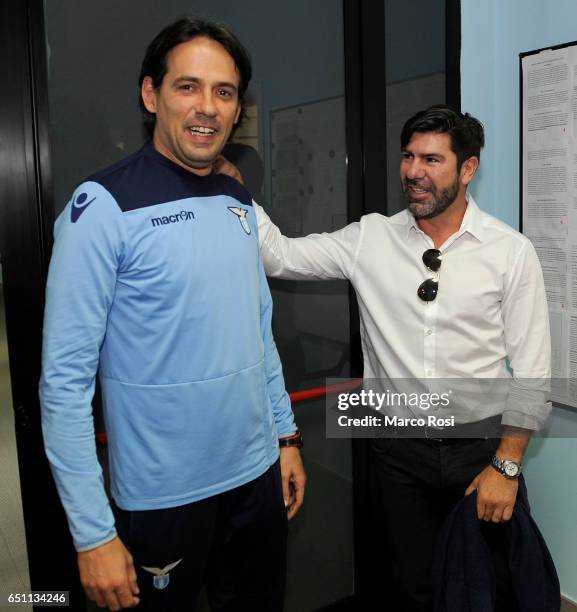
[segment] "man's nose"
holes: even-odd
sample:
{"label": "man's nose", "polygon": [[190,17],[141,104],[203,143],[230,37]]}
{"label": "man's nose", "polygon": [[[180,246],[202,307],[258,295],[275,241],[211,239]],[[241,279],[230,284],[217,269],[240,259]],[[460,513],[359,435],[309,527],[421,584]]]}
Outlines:
{"label": "man's nose", "polygon": [[417,159],[413,159],[408,161],[405,169],[406,173],[406,177],[409,179],[416,179],[424,177],[424,167],[422,163]]}
{"label": "man's nose", "polygon": [[200,98],[197,105],[197,112],[207,116],[216,116],[216,107],[213,92],[208,90],[203,90],[201,93]]}

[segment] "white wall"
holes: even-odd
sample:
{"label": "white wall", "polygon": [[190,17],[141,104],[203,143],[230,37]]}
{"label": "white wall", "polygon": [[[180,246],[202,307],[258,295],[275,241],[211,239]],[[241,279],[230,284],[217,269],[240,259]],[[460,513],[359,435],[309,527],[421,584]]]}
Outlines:
{"label": "white wall", "polygon": [[[518,227],[519,215],[519,53],[577,40],[577,1],[567,0],[462,0],[462,36],[461,77],[462,109],[478,117],[485,124],[487,144],[482,161],[482,170],[473,190],[482,208],[502,219],[514,227]],[[564,595],[577,601],[577,480],[577,440],[573,438],[535,440],[529,449],[526,473],[533,513],[549,545],[557,567]],[[577,426],[577,412],[559,411],[554,417],[556,430],[566,431]]]}

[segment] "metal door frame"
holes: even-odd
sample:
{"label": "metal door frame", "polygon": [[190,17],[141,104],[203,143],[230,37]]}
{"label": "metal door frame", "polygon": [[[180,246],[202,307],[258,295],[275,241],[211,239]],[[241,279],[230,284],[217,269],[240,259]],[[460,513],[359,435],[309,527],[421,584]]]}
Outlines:
{"label": "metal door frame", "polygon": [[0,4],[0,75],[4,85],[2,112],[0,116],[0,246],[4,288],[9,358],[23,511],[31,585],[34,590],[68,590],[74,603],[84,600],[77,576],[76,557],[63,511],[55,489],[43,449],[37,388],[40,374],[41,336],[44,301],[44,290],[53,222],[53,210],[50,198],[51,183],[49,167],[48,112],[46,85],[46,66],[42,1],[6,0]]}

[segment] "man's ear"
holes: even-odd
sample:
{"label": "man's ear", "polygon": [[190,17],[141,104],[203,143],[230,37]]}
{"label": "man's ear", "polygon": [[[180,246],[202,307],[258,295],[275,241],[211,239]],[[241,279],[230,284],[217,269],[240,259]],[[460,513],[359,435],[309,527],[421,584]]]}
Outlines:
{"label": "man's ear", "polygon": [[241,104],[239,103],[237,108],[235,117],[234,122],[235,126],[238,122],[241,114],[242,108]]}
{"label": "man's ear", "polygon": [[479,166],[479,160],[476,156],[472,156],[463,162],[460,173],[461,183],[466,186],[470,183],[475,175],[477,170]]}
{"label": "man's ear", "polygon": [[141,87],[141,95],[145,108],[151,113],[156,113],[156,91],[154,87],[152,77],[146,76],[143,80]]}

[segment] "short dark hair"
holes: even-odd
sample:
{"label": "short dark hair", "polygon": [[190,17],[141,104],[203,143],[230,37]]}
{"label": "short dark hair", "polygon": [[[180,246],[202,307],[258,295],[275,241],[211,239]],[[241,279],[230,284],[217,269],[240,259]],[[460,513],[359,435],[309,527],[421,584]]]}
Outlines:
{"label": "short dark hair", "polygon": [[[240,105],[243,110],[244,96],[252,75],[252,68],[250,54],[233,33],[224,25],[198,17],[188,16],[179,19],[166,27],[156,36],[148,46],[142,64],[138,83],[140,92],[143,80],[147,76],[151,77],[154,88],[159,89],[168,70],[166,58],[169,52],[178,45],[198,37],[203,37],[211,39],[221,44],[233,59],[240,75],[238,95]],[[148,111],[144,105],[142,98],[139,93],[139,105],[143,115],[144,126],[151,137],[156,123],[156,115]],[[243,115],[242,111],[237,127]]]}
{"label": "short dark hair", "polygon": [[480,160],[480,154],[484,144],[484,131],[482,123],[468,113],[464,114],[446,105],[435,105],[417,113],[406,122],[401,131],[401,148],[405,149],[415,132],[422,133],[430,132],[449,135],[450,139],[451,150],[456,154],[459,171],[464,161],[473,156]]}

